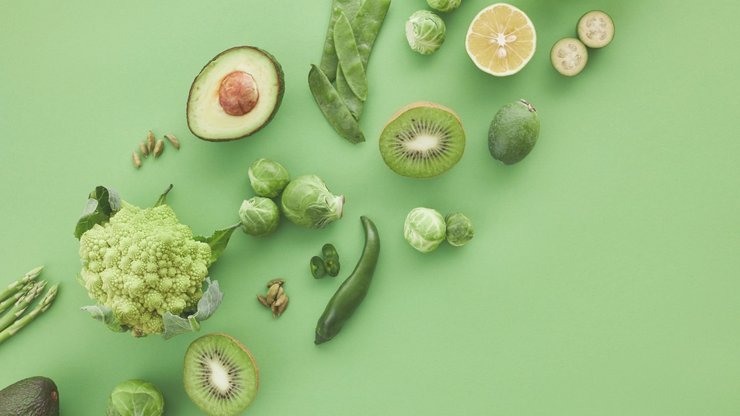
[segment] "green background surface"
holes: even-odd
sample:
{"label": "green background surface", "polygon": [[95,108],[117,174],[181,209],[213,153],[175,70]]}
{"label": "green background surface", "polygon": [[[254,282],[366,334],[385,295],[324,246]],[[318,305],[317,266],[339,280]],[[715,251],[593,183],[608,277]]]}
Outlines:
{"label": "green background surface", "polygon": [[[376,415],[385,414],[730,416],[740,414],[740,278],[740,141],[738,137],[738,2],[516,0],[537,26],[538,51],[524,71],[499,80],[476,69],[463,48],[468,23],[489,1],[469,0],[446,18],[448,39],[437,54],[425,57],[409,51],[402,30],[407,15],[425,6],[424,0],[394,0],[368,69],[371,95],[361,124],[369,140],[355,147],[337,137],[316,108],[305,81],[310,63],[318,63],[329,13],[329,0],[215,1],[22,1],[0,2],[0,281],[8,282],[38,264],[46,264],[45,278],[64,284],[57,304],[44,316],[0,347],[0,387],[31,375],[46,375],[58,382],[63,415],[101,415],[112,386],[128,378],[148,379],[164,391],[169,415],[199,415],[182,388],[182,358],[194,333],[168,341],[111,333],[78,309],[91,301],[74,280],[80,264],[72,230],[90,189],[101,183],[118,189],[126,200],[145,207],[170,183],[176,184],[169,200],[181,219],[201,235],[234,222],[240,202],[251,195],[245,171],[258,156],[279,160],[295,175],[315,173],[347,198],[345,218],[321,231],[304,230],[284,221],[274,236],[259,241],[239,232],[212,273],[227,294],[221,308],[202,330],[232,333],[252,350],[261,369],[261,390],[249,413],[260,415]],[[244,43],[261,47],[277,56],[286,72],[286,97],[276,119],[257,136],[219,145],[198,140],[186,128],[184,109],[190,82],[204,64],[221,50]],[[415,100],[431,100],[458,110],[469,136],[464,158],[449,174],[423,181],[398,177],[382,163],[376,141],[384,123],[399,108]],[[316,320],[343,277],[348,275],[362,248],[361,214],[374,218],[382,237],[381,258],[370,294],[340,336],[317,348],[312,342]],[[525,97],[538,108],[542,124],[540,141],[526,161],[508,168],[490,158],[486,145],[488,123],[500,105]],[[613,16],[618,30],[613,45],[593,53],[585,71],[574,80],[559,76],[549,65],[549,47],[561,37],[573,35],[578,16],[591,9],[604,9]],[[401,237],[405,213],[418,205],[468,213],[476,226],[476,238],[463,249],[445,245],[428,256],[413,251]],[[184,144],[179,154],[169,147],[161,159],[135,171],[129,154],[148,129],[176,134]],[[339,278],[314,281],[308,272],[308,260],[328,240],[337,246],[345,268]],[[285,277],[292,305],[277,321],[253,299],[273,277]]]}

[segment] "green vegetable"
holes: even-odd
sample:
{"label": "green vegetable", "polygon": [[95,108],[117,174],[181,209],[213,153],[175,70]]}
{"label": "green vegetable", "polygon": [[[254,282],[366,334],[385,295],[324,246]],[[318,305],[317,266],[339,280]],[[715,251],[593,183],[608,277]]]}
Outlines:
{"label": "green vegetable", "polygon": [[0,332],[12,325],[16,320],[20,318],[21,316],[35,299],[42,293],[46,285],[46,281],[39,281],[34,283],[32,287],[21,297],[17,300],[11,309],[6,313],[0,317]]}
{"label": "green vegetable", "polygon": [[0,301],[3,301],[15,295],[20,291],[21,291],[41,273],[43,266],[41,266],[28,271],[24,276],[8,285],[9,286],[0,293]]}
{"label": "green vegetable", "polygon": [[445,240],[446,234],[446,226],[444,217],[434,209],[420,207],[410,211],[406,218],[404,225],[404,237],[411,246],[422,253],[427,253],[434,250]]}
{"label": "green vegetable", "polygon": [[[364,68],[367,73],[368,63],[372,48],[382,26],[391,3],[391,0],[366,0],[362,4],[356,16],[352,21],[352,29],[354,34],[357,47]],[[349,86],[340,67],[336,76],[336,89],[348,108],[355,118],[359,120],[363,107],[363,101],[354,94]]]}
{"label": "green vegetable", "polygon": [[[226,247],[230,237],[239,224],[215,232],[209,237],[194,237],[190,228],[180,223],[172,209],[164,202],[169,188],[153,208],[140,208],[123,201],[119,210],[95,224],[81,235],[79,254],[83,265],[78,278],[97,305],[81,308],[117,332],[130,331],[135,337],[163,333],[167,336],[180,330],[182,321],[164,320],[165,315],[188,321],[190,329],[196,329],[193,319],[209,316],[218,305],[201,303],[204,284],[210,285],[207,291],[217,291],[219,296],[209,296],[208,300],[221,302],[219,286],[207,279],[209,266],[214,263]],[[106,192],[97,192],[90,197],[106,197]],[[203,305],[210,313],[200,311]]]}
{"label": "green vegetable", "polygon": [[248,234],[259,237],[268,235],[275,231],[279,224],[280,216],[280,212],[277,205],[270,198],[256,197],[243,201],[239,211],[239,216],[243,231]]}
{"label": "green vegetable", "polygon": [[254,161],[248,170],[248,174],[251,185],[255,192],[258,196],[272,198],[277,197],[284,188],[290,182],[290,176],[286,168],[277,162],[262,158]]}
{"label": "green vegetable", "polygon": [[437,15],[427,10],[419,10],[411,15],[405,24],[406,36],[408,43],[412,50],[424,55],[432,53],[439,49],[445,39],[446,31],[446,27],[443,20]]}
{"label": "green vegetable", "polygon": [[474,236],[474,231],[472,223],[468,217],[461,213],[448,214],[445,220],[446,224],[446,238],[449,243],[454,246],[462,246],[471,240]]}
{"label": "green vegetable", "polygon": [[339,135],[352,143],[357,143],[366,141],[364,135],[360,129],[358,122],[354,117],[324,72],[313,64],[308,76],[310,90],[325,118]]}
{"label": "green vegetable", "polygon": [[304,175],[296,178],[289,183],[283,192],[281,200],[284,215],[293,223],[310,228],[322,228],[332,222],[341,218],[343,212],[344,196],[333,195],[319,177],[314,175]]}
{"label": "green vegetable", "polygon": [[160,416],[164,414],[164,398],[161,392],[151,383],[141,380],[128,380],[117,385],[112,392],[109,398],[107,412],[107,416]]}
{"label": "green vegetable", "polygon": [[[19,317],[6,328],[0,331],[0,344],[14,335],[44,312],[50,308],[57,295],[59,284],[53,286],[47,291],[45,295],[33,309],[26,314]],[[30,289],[28,293],[32,293]]]}
{"label": "green vegetable", "polygon": [[326,270],[327,274],[332,277],[336,277],[339,273],[340,269],[340,264],[338,258],[330,258],[325,260]]}
{"label": "green vegetable", "polygon": [[362,215],[361,220],[365,233],[365,245],[361,256],[353,272],[342,284],[327,305],[317,324],[315,336],[315,344],[320,344],[334,338],[341,330],[347,321],[354,313],[367,294],[377,264],[380,248],[380,242],[377,229],[373,222]]}
{"label": "green vegetable", "polygon": [[338,67],[338,60],[334,43],[334,27],[337,20],[342,12],[351,21],[355,16],[363,0],[333,0],[331,8],[331,14],[320,64],[320,68],[327,76],[330,82],[335,79]]}
{"label": "green vegetable", "polygon": [[325,259],[338,259],[338,254],[335,247],[332,244],[328,243],[323,246],[322,247],[322,255],[323,255]]}
{"label": "green vegetable", "polygon": [[313,277],[317,279],[322,278],[326,275],[326,266],[324,260],[318,256],[313,256],[310,261],[310,267]]}
{"label": "green vegetable", "polygon": [[351,25],[344,13],[341,13],[335,24],[334,33],[336,52],[339,60],[339,64],[345,80],[356,97],[363,101],[367,99],[368,88],[366,75],[360,55],[355,40],[355,36]]}
{"label": "green vegetable", "polygon": [[427,4],[428,4],[430,8],[434,9],[441,12],[449,12],[459,7],[461,3],[461,0],[427,0]]}

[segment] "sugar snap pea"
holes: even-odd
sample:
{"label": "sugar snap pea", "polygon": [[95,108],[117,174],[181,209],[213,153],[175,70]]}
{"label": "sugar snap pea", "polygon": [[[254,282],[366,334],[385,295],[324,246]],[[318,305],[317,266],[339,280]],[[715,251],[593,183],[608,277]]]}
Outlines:
{"label": "sugar snap pea", "polygon": [[365,245],[360,258],[353,272],[342,284],[327,305],[317,324],[315,335],[315,344],[320,344],[330,340],[340,332],[347,320],[351,317],[365,297],[367,293],[374,274],[380,251],[380,242],[377,228],[369,218],[362,216],[361,221],[365,234]]}
{"label": "sugar snap pea", "polygon": [[365,101],[367,98],[367,80],[365,72],[355,40],[355,35],[349,21],[344,13],[341,13],[335,24],[334,33],[335,46],[340,68],[348,85],[352,91],[360,100]]}
{"label": "sugar snap pea", "polygon": [[308,79],[310,89],[320,109],[327,120],[337,132],[344,138],[353,143],[357,143],[365,141],[364,135],[360,129],[358,121],[352,115],[348,108],[342,100],[336,90],[322,70],[315,65],[311,65]]}
{"label": "sugar snap pea", "polygon": [[[356,42],[357,48],[366,73],[372,48],[383,24],[392,0],[365,0],[357,13],[356,17],[352,21],[352,27]],[[339,68],[336,75],[337,90],[355,118],[359,120],[363,107],[363,102],[353,93],[346,80],[342,70]]]}
{"label": "sugar snap pea", "polygon": [[334,43],[334,37],[333,33],[335,23],[341,13],[344,13],[351,22],[354,18],[363,2],[360,0],[333,0],[332,4],[330,20],[327,30],[323,51],[320,63],[320,67],[331,81],[335,79],[338,66],[338,60]]}

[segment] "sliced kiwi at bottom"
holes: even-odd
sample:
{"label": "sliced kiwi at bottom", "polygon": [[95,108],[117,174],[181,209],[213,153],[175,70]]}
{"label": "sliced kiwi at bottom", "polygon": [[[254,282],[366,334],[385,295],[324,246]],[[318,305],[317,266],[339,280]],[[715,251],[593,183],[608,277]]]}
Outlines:
{"label": "sliced kiwi at bottom", "polygon": [[439,175],[449,170],[462,158],[465,147],[465,133],[460,119],[455,112],[443,106],[427,102],[418,102],[405,107],[398,112],[386,125],[379,139],[380,151],[384,161],[392,170],[400,175],[415,178],[427,178]]}
{"label": "sliced kiwi at bottom", "polygon": [[588,51],[584,45],[580,40],[573,38],[564,38],[555,43],[551,51],[551,62],[554,68],[561,74],[565,76],[574,76],[579,74],[585,67],[588,61]]}
{"label": "sliced kiwi at bottom", "polygon": [[211,416],[229,416],[241,414],[254,400],[259,387],[259,371],[255,361],[250,351],[234,338],[226,334],[217,333],[202,336],[191,343],[185,355],[184,370],[184,384],[186,392],[191,399],[202,411]]}

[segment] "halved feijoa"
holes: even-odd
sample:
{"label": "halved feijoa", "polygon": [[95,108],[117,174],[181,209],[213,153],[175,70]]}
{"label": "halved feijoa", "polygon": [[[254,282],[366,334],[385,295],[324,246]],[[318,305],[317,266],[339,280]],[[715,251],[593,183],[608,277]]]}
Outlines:
{"label": "halved feijoa", "polygon": [[226,141],[239,139],[255,133],[270,122],[280,106],[284,91],[284,76],[281,66],[273,56],[261,49],[249,46],[241,46],[229,49],[216,56],[202,69],[192,83],[187,104],[187,119],[188,125],[193,134],[202,139],[210,141]]}
{"label": "halved feijoa", "polygon": [[191,343],[186,353],[184,363],[184,385],[186,392],[193,402],[209,416],[231,416],[240,415],[254,400],[259,387],[259,371],[252,355],[238,340],[226,334],[220,333],[204,335]]}
{"label": "halved feijoa", "polygon": [[454,111],[440,105],[426,102],[418,102],[403,108],[388,122],[381,134],[379,142],[380,151],[384,161],[392,170],[400,175],[417,178],[426,178],[436,176],[445,172],[454,166],[462,157],[465,147],[465,134],[460,119]]}
{"label": "halved feijoa", "polygon": [[594,10],[583,15],[580,19],[577,26],[578,37],[587,47],[594,48],[601,48],[607,46],[613,39],[615,31],[615,27],[613,21],[609,15],[602,11]]}
{"label": "halved feijoa", "polygon": [[588,60],[588,52],[585,46],[578,39],[572,38],[565,38],[558,41],[553,47],[551,51],[551,61],[554,68],[561,74],[567,76],[574,76],[580,73],[586,65]]}

